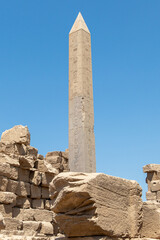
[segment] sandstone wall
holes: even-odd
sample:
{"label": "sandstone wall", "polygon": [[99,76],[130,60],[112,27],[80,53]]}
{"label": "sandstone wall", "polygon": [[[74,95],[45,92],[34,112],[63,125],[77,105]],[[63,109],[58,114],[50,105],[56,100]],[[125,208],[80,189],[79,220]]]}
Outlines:
{"label": "sandstone wall", "polygon": [[[14,128],[3,133],[0,143],[0,214],[1,212],[0,223],[1,234],[5,235],[9,238],[10,235],[13,239],[13,235],[36,236],[42,237],[52,236],[57,233],[58,229],[54,219],[54,213],[50,210],[51,202],[49,195],[49,184],[54,177],[54,176],[63,171],[68,171],[68,152],[52,152],[47,154],[45,159],[42,155],[38,154],[38,150],[30,145],[30,135],[27,127],[19,126],[14,127]],[[1,235],[0,239],[2,239]]]}

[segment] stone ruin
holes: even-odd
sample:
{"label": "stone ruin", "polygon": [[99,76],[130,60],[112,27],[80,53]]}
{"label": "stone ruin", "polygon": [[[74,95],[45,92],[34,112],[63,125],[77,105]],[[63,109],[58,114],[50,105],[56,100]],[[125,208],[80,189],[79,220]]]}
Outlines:
{"label": "stone ruin", "polygon": [[59,173],[65,171],[69,171],[68,166],[68,152],[48,152],[45,158],[42,155],[38,154],[38,150],[30,145],[30,134],[27,127],[20,126],[16,126],[11,129],[4,132],[2,135],[0,143],[0,240],[5,239],[51,239],[47,236],[53,236],[59,231],[56,223],[54,220],[54,214],[51,210],[51,200],[49,196],[49,184],[54,177]]}
{"label": "stone ruin", "polygon": [[156,164],[146,165],[143,169],[147,175],[148,191],[146,194],[147,201],[143,202],[141,196],[142,190],[137,182],[107,175],[102,173],[91,173],[69,172],[68,163],[68,151],[62,152],[50,152],[44,157],[38,153],[38,150],[30,145],[30,134],[27,127],[20,126],[16,126],[11,129],[3,132],[0,143],[0,240],[100,240],[121,240],[160,239],[160,165]]}

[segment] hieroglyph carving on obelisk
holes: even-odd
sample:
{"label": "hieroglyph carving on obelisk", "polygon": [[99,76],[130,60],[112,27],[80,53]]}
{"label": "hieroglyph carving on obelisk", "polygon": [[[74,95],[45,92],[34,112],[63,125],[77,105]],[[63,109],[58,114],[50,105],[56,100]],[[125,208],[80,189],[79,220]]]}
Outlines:
{"label": "hieroglyph carving on obelisk", "polygon": [[96,172],[95,146],[94,125],[93,93],[92,74],[91,47],[91,40],[90,33],[86,24],[80,12],[69,34],[69,163],[70,171],[79,172]]}

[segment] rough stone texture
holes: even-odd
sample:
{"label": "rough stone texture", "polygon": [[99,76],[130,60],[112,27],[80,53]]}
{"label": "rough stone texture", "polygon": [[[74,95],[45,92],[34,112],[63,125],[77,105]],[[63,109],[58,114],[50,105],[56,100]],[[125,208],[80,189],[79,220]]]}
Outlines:
{"label": "rough stone texture", "polygon": [[85,23],[80,12],[70,32],[69,37],[69,165],[70,171],[79,172],[96,172],[95,148],[94,125],[93,93],[92,80],[92,74],[91,51],[91,40],[90,33]]}
{"label": "rough stone texture", "polygon": [[42,222],[41,225],[41,231],[39,231],[43,234],[48,235],[53,235],[54,231],[53,229],[53,225],[51,223],[47,222]]}
{"label": "rough stone texture", "polygon": [[55,177],[50,185],[50,191],[53,201],[53,205],[52,209],[56,214],[56,220],[64,233],[70,237],[100,235],[106,235],[112,237],[135,237],[139,236],[139,232],[142,222],[142,210],[141,189],[136,181],[131,181],[102,174],[92,173],[88,174],[82,173],[75,173],[72,172],[68,173],[62,173]]}
{"label": "rough stone texture", "polygon": [[5,228],[5,224],[3,215],[0,213],[0,230],[4,229]]}
{"label": "rough stone texture", "polygon": [[148,192],[146,194],[146,198],[147,200],[155,202],[155,201],[159,202],[160,199],[158,191],[159,193],[160,189],[160,164],[149,164],[145,166],[144,165],[143,170],[146,174],[147,173],[146,183],[148,184]]}
{"label": "rough stone texture", "polygon": [[145,165],[143,168],[143,172],[145,173],[152,172],[160,172],[160,164],[147,164],[149,165]]}
{"label": "rough stone texture", "polygon": [[[55,233],[57,233],[57,225],[54,219],[54,215],[50,208],[51,208],[51,200],[49,196],[49,184],[55,176],[59,173],[60,169],[52,166],[42,155],[38,154],[38,150],[32,146],[26,145],[29,143],[18,139],[16,134],[16,139],[11,141],[4,142],[0,142],[0,213],[3,215],[0,218],[0,239],[9,239],[13,240],[24,239],[42,240],[50,240],[53,233],[53,228],[56,229]],[[65,170],[68,165],[67,153],[59,152],[61,160],[61,171]],[[14,132],[10,131],[9,135]],[[48,156],[52,155],[51,152]],[[11,140],[8,136],[7,138]]]}
{"label": "rough stone texture", "polygon": [[14,193],[8,192],[0,192],[0,203],[7,204],[11,204],[15,205],[16,201],[16,195]]}
{"label": "rough stone texture", "polygon": [[26,145],[29,145],[30,143],[30,134],[28,129],[25,125],[25,127],[21,125],[17,125],[10,129],[5,131],[5,132],[2,133],[1,140],[2,143],[8,143],[6,144],[14,143],[18,143]]}
{"label": "rough stone texture", "polygon": [[149,201],[150,202],[144,202],[143,205],[143,223],[141,231],[141,237],[151,238],[160,239],[160,204],[158,203],[153,202]]}

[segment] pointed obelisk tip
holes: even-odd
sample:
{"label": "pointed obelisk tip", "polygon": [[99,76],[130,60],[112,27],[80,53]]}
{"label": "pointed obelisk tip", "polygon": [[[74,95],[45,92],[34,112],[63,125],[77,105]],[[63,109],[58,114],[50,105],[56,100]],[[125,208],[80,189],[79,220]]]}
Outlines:
{"label": "pointed obelisk tip", "polygon": [[71,29],[69,34],[70,34],[79,30],[82,29],[87,32],[90,33],[88,28],[82,16],[81,12],[80,11]]}

